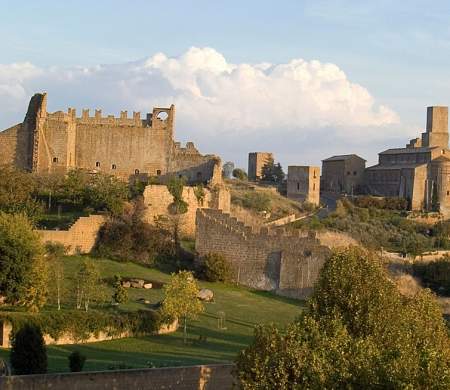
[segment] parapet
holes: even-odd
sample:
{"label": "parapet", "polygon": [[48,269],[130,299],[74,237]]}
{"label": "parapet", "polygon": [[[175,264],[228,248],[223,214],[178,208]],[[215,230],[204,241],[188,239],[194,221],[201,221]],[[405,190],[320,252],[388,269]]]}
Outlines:
{"label": "parapet", "polygon": [[[128,117],[128,111],[121,111],[119,117],[115,117],[114,115],[102,116],[102,109],[95,109],[94,116],[90,116],[90,109],[83,109],[81,117],[76,118],[76,122],[81,124],[100,125],[118,126],[141,127],[146,126],[146,121],[141,121],[141,113],[134,111],[131,118]],[[69,108],[69,116],[75,118],[75,109]]]}

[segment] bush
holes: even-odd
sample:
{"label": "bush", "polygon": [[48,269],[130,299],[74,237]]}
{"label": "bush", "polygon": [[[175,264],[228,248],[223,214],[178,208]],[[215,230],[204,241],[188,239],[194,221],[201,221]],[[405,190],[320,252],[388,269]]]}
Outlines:
{"label": "bush", "polygon": [[12,346],[10,360],[14,373],[18,375],[37,374],[47,373],[47,353],[42,333],[39,327],[33,325],[27,324],[17,331],[12,340]]}
{"label": "bush", "polygon": [[204,274],[207,281],[214,282],[220,281],[223,282],[229,282],[231,279],[231,270],[230,265],[223,255],[216,253],[210,253],[205,256],[204,267]]}
{"label": "bush", "polygon": [[242,203],[245,208],[252,209],[259,212],[271,212],[272,209],[271,204],[271,198],[269,194],[257,191],[249,192],[245,193]]}
{"label": "bush", "polygon": [[160,227],[153,226],[145,222],[141,221],[140,206],[136,204],[133,215],[123,215],[120,217],[116,217],[105,223],[101,228],[98,234],[98,238],[93,252],[99,256],[121,261],[132,261],[149,266],[153,266],[157,260],[169,258],[173,257],[176,253],[172,235],[169,231]]}
{"label": "bush", "polygon": [[122,303],[126,303],[128,300],[128,292],[126,288],[122,285],[121,277],[116,275],[115,278],[114,285],[114,289],[113,300],[118,303],[120,304]]}
{"label": "bush", "polygon": [[73,351],[68,357],[69,363],[69,367],[71,372],[81,372],[83,369],[86,360],[86,356],[85,356],[78,351]]}
{"label": "bush", "polygon": [[432,289],[437,293],[445,295],[450,295],[450,258],[447,254],[440,259],[432,261],[425,263],[413,263],[413,269],[414,275],[418,277],[422,282],[426,286]]}

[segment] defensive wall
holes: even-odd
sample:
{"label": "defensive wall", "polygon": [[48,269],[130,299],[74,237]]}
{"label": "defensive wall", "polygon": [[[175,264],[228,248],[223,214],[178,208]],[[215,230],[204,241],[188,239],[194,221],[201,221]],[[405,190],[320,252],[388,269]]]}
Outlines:
{"label": "defensive wall", "polygon": [[67,230],[36,230],[40,235],[43,242],[48,242],[59,243],[68,248],[67,252],[68,254],[81,253],[89,253],[94,247],[97,237],[98,232],[100,228],[106,220],[105,216],[99,215],[92,215],[88,217],[81,217]]}
{"label": "defensive wall", "polygon": [[31,98],[25,118],[23,122],[0,132],[0,165],[5,164],[14,166],[18,168],[40,173],[65,172],[75,168],[84,169],[93,172],[102,172],[126,179],[142,176],[161,176],[180,173],[191,182],[204,182],[210,180],[215,171],[215,165],[221,162],[217,156],[200,154],[191,141],[184,147],[174,140],[175,107],[173,105],[167,108],[157,107],[142,120],[140,112],[134,112],[130,118],[127,111],[122,111],[119,118],[112,115],[103,116],[101,110],[96,109],[92,117],[88,109],[84,109],[78,118],[75,108],[69,108],[67,112],[59,111],[52,113],[47,113],[47,93],[37,93]]}
{"label": "defensive wall", "polygon": [[[219,209],[230,212],[230,191],[225,185],[217,185],[212,188],[203,188],[204,195],[204,199],[198,199],[196,193],[196,187],[184,186],[182,195],[183,199],[188,205],[187,212],[179,216],[179,228],[182,235],[188,237],[194,237],[196,225],[196,213],[197,209],[205,207],[210,208]],[[157,219],[161,217],[170,217],[169,207],[173,202],[173,197],[168,190],[166,185],[150,185],[145,188],[143,196],[145,206],[147,206],[143,219],[150,224],[154,224]]]}
{"label": "defensive wall", "polygon": [[109,390],[130,389],[139,390],[143,389],[164,390],[231,390],[234,382],[232,372],[234,365],[230,364],[206,365],[183,367],[119,370],[114,371],[70,373],[58,374],[11,376],[0,377],[0,389],[5,390],[36,390],[41,389],[64,390],[70,389],[77,390]]}
{"label": "defensive wall", "polygon": [[330,253],[330,249],[324,245],[312,234],[305,237],[302,231],[287,231],[283,228],[257,227],[247,226],[242,222],[220,210],[208,209],[198,209],[196,223],[196,249],[201,263],[203,257],[209,253],[220,253],[230,262],[235,281],[252,288],[277,292],[277,294],[296,298],[304,298],[310,295],[321,268],[325,260]]}

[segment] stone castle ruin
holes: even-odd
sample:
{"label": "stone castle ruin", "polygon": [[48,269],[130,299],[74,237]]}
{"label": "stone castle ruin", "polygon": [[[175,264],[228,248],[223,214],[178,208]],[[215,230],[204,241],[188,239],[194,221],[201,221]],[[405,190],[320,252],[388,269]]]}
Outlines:
{"label": "stone castle ruin", "polygon": [[5,164],[12,165],[18,168],[39,173],[66,172],[71,169],[79,168],[94,172],[101,172],[127,179],[131,177],[160,176],[176,174],[186,177],[191,183],[206,182],[214,179],[220,171],[220,159],[212,155],[201,155],[191,141],[184,147],[174,140],[175,107],[163,108],[155,108],[142,119],[139,112],[133,112],[131,119],[126,111],[122,111],[119,118],[109,115],[105,117],[100,110],[95,110],[95,116],[90,116],[89,110],[83,110],[81,117],[77,117],[75,109],[69,108],[67,112],[58,111],[53,113],[47,113],[47,93],[37,93],[31,99],[24,121],[0,132],[0,165]]}
{"label": "stone castle ruin", "polygon": [[230,264],[237,283],[261,290],[273,291],[280,295],[296,298],[304,298],[311,294],[314,284],[317,279],[321,268],[330,253],[330,249],[324,245],[312,235],[305,236],[305,232],[295,231],[288,232],[281,228],[257,227],[250,227],[221,210],[211,209],[198,209],[196,221],[196,249],[200,259],[210,253],[218,253],[223,255]]}

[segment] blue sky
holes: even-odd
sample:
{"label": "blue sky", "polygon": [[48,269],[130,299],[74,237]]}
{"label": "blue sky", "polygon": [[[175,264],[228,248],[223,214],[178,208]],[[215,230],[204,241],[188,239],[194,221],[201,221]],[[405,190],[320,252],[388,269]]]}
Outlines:
{"label": "blue sky", "polygon": [[[64,109],[70,105],[89,106],[96,104],[114,113],[127,101],[123,98],[113,101],[108,90],[102,94],[99,90],[112,87],[97,78],[92,88],[71,86],[73,93],[67,93],[67,71],[77,67],[94,68],[101,64],[108,65],[108,72],[120,78],[128,67],[114,68],[132,62],[146,61],[161,51],[168,58],[179,58],[187,53],[191,47],[212,48],[230,64],[288,64],[295,59],[333,64],[344,73],[347,80],[366,89],[377,106],[385,106],[397,115],[397,120],[366,116],[350,120],[346,137],[345,112],[324,115],[327,120],[321,121],[319,117],[324,108],[305,108],[304,116],[311,115],[311,120],[301,122],[302,112],[295,107],[295,90],[282,91],[281,83],[269,84],[264,91],[277,88],[277,96],[273,97],[274,107],[282,105],[282,96],[286,93],[289,109],[279,111],[261,121],[250,122],[239,130],[239,117],[260,117],[267,112],[271,96],[262,104],[257,104],[248,96],[235,96],[241,105],[228,104],[233,97],[212,96],[225,108],[183,103],[188,99],[185,92],[181,98],[177,93],[186,83],[178,84],[181,75],[167,75],[169,61],[163,70],[164,82],[153,76],[145,85],[152,90],[147,100],[144,91],[139,91],[140,100],[129,99],[130,104],[157,103],[159,98],[165,104],[172,96],[177,104],[179,121],[177,131],[183,141],[192,137],[204,152],[215,152],[244,166],[246,152],[260,149],[273,150],[284,164],[318,163],[321,159],[335,153],[358,152],[371,162],[375,161],[377,152],[386,147],[401,146],[424,127],[426,105],[450,105],[450,1],[444,1],[297,1],[127,1],[0,1],[2,13],[0,52],[0,99],[3,103],[1,89],[11,92],[11,85],[19,83],[25,95],[33,93],[32,88],[48,90],[50,110]],[[202,115],[220,117],[227,108],[237,115],[230,128],[194,130],[202,127]],[[4,115],[0,111],[0,128],[5,128],[23,118],[25,98],[17,98]],[[25,68],[16,66],[12,77],[11,64],[32,63],[34,73],[24,81],[19,75]],[[315,98],[317,94],[315,90],[299,97],[299,105]],[[158,95],[158,89],[168,81],[173,89]],[[292,118],[278,128],[281,113]],[[346,92],[339,92],[333,87],[338,102]],[[61,71],[66,76],[65,84],[54,80],[61,77]],[[262,90],[252,78],[252,91]],[[187,117],[179,108],[196,111]],[[329,88],[320,91],[320,99],[329,94]],[[319,70],[312,77],[322,78],[324,70]],[[214,118],[208,118],[209,127],[215,126]],[[372,112],[377,109],[368,106],[362,109]],[[208,89],[212,81],[208,72]]]}

